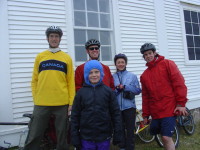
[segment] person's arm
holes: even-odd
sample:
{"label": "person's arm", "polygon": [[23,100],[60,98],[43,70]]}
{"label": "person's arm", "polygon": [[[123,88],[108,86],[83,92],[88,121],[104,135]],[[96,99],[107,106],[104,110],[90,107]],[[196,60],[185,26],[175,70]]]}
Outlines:
{"label": "person's arm", "polygon": [[173,89],[173,90],[175,94],[176,103],[176,107],[174,111],[175,114],[182,115],[187,115],[187,111],[186,110],[185,105],[187,101],[187,88],[185,84],[185,81],[183,76],[179,70],[177,66],[173,61],[169,60],[167,63],[168,70],[169,74],[169,76]]}
{"label": "person's arm", "polygon": [[141,89],[136,75],[132,74],[131,74],[130,78],[131,76],[131,80],[128,80],[131,82],[125,82],[124,86],[124,90],[126,91],[130,91],[134,93],[135,95],[139,95],[141,93]]}
{"label": "person's arm", "polygon": [[39,57],[38,55],[35,59],[33,71],[32,76],[31,87],[32,91],[33,101],[35,99],[36,91],[38,80],[39,65]]}
{"label": "person's arm", "polygon": [[185,107],[185,105],[187,101],[187,88],[185,84],[185,81],[183,76],[179,70],[176,64],[172,61],[168,61],[167,64],[169,75],[170,81],[172,85],[176,100],[177,104],[176,105],[180,107]]}
{"label": "person's arm", "polygon": [[75,81],[76,91],[77,91],[83,86],[84,80],[84,67],[85,66],[81,65],[77,67],[75,71]]}
{"label": "person's arm", "polygon": [[70,56],[69,56],[68,60],[69,59],[67,66],[67,73],[66,78],[67,82],[66,80],[67,84],[66,82],[67,85],[69,97],[69,103],[68,112],[72,110],[69,110],[72,108],[70,107],[73,103],[74,98],[75,94],[75,85],[74,76],[74,72],[72,60]]}
{"label": "person's arm", "polygon": [[80,148],[81,146],[80,131],[80,125],[81,109],[81,98],[78,93],[77,93],[74,100],[72,108],[71,119],[71,138],[72,146],[73,144],[76,148]]}
{"label": "person's arm", "polygon": [[142,77],[141,75],[140,82],[141,80],[142,90],[142,114],[143,118],[148,118],[150,116],[149,103],[149,96],[150,98],[148,90],[145,85],[145,83],[142,78]]}

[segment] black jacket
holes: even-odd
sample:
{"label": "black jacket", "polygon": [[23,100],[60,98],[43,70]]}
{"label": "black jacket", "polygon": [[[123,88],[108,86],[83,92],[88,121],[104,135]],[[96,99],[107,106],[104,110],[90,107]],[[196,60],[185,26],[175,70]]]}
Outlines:
{"label": "black jacket", "polygon": [[75,145],[80,145],[80,141],[81,139],[89,141],[97,142],[101,142],[107,139],[109,139],[113,136],[113,141],[120,141],[121,139],[121,121],[120,112],[116,97],[114,93],[110,88],[103,84],[98,85],[95,87],[90,86],[85,84],[77,93],[75,97],[72,109],[71,122],[71,126],[72,144]]}

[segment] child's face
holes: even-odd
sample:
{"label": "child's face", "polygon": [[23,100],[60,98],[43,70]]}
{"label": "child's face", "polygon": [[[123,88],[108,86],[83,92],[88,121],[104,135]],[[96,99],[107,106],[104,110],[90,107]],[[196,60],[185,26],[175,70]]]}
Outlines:
{"label": "child's face", "polygon": [[147,50],[149,51],[145,51],[143,55],[144,58],[147,63],[152,61],[153,60],[154,60],[156,53],[151,50]]}
{"label": "child's face", "polygon": [[89,80],[91,83],[92,84],[97,84],[100,80],[100,71],[97,69],[92,69],[89,74]]}
{"label": "child's face", "polygon": [[126,65],[126,63],[124,59],[120,58],[116,60],[116,66],[117,70],[121,71],[125,69]]}

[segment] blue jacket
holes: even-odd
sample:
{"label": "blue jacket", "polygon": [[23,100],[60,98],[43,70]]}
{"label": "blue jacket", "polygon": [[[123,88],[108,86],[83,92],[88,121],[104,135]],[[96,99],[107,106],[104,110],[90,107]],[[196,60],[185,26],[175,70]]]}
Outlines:
{"label": "blue jacket", "polygon": [[[127,71],[127,70],[123,71],[118,71],[117,73],[113,74],[114,82],[115,87],[119,85],[120,84],[124,85],[125,87],[124,91],[130,91],[134,93],[135,95],[139,95],[141,92],[140,86],[136,75],[132,73]],[[119,91],[115,89],[115,92],[117,96],[118,103],[120,107],[120,109],[121,111],[127,109],[132,108],[136,108],[135,99],[135,98],[132,100],[127,99],[123,98],[123,94],[122,90],[120,93]]]}

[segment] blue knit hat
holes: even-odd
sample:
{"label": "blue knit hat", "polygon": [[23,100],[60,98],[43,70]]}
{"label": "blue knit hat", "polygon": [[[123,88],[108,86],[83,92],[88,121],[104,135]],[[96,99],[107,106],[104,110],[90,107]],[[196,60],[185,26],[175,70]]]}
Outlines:
{"label": "blue knit hat", "polygon": [[[86,62],[84,66],[84,75],[85,83],[92,86],[95,86],[102,82],[104,74],[103,69],[103,68],[100,62],[96,60],[91,60],[87,62]],[[96,84],[95,85],[91,84],[91,82],[89,80],[89,74],[92,69],[98,69],[100,72],[100,81]]]}

